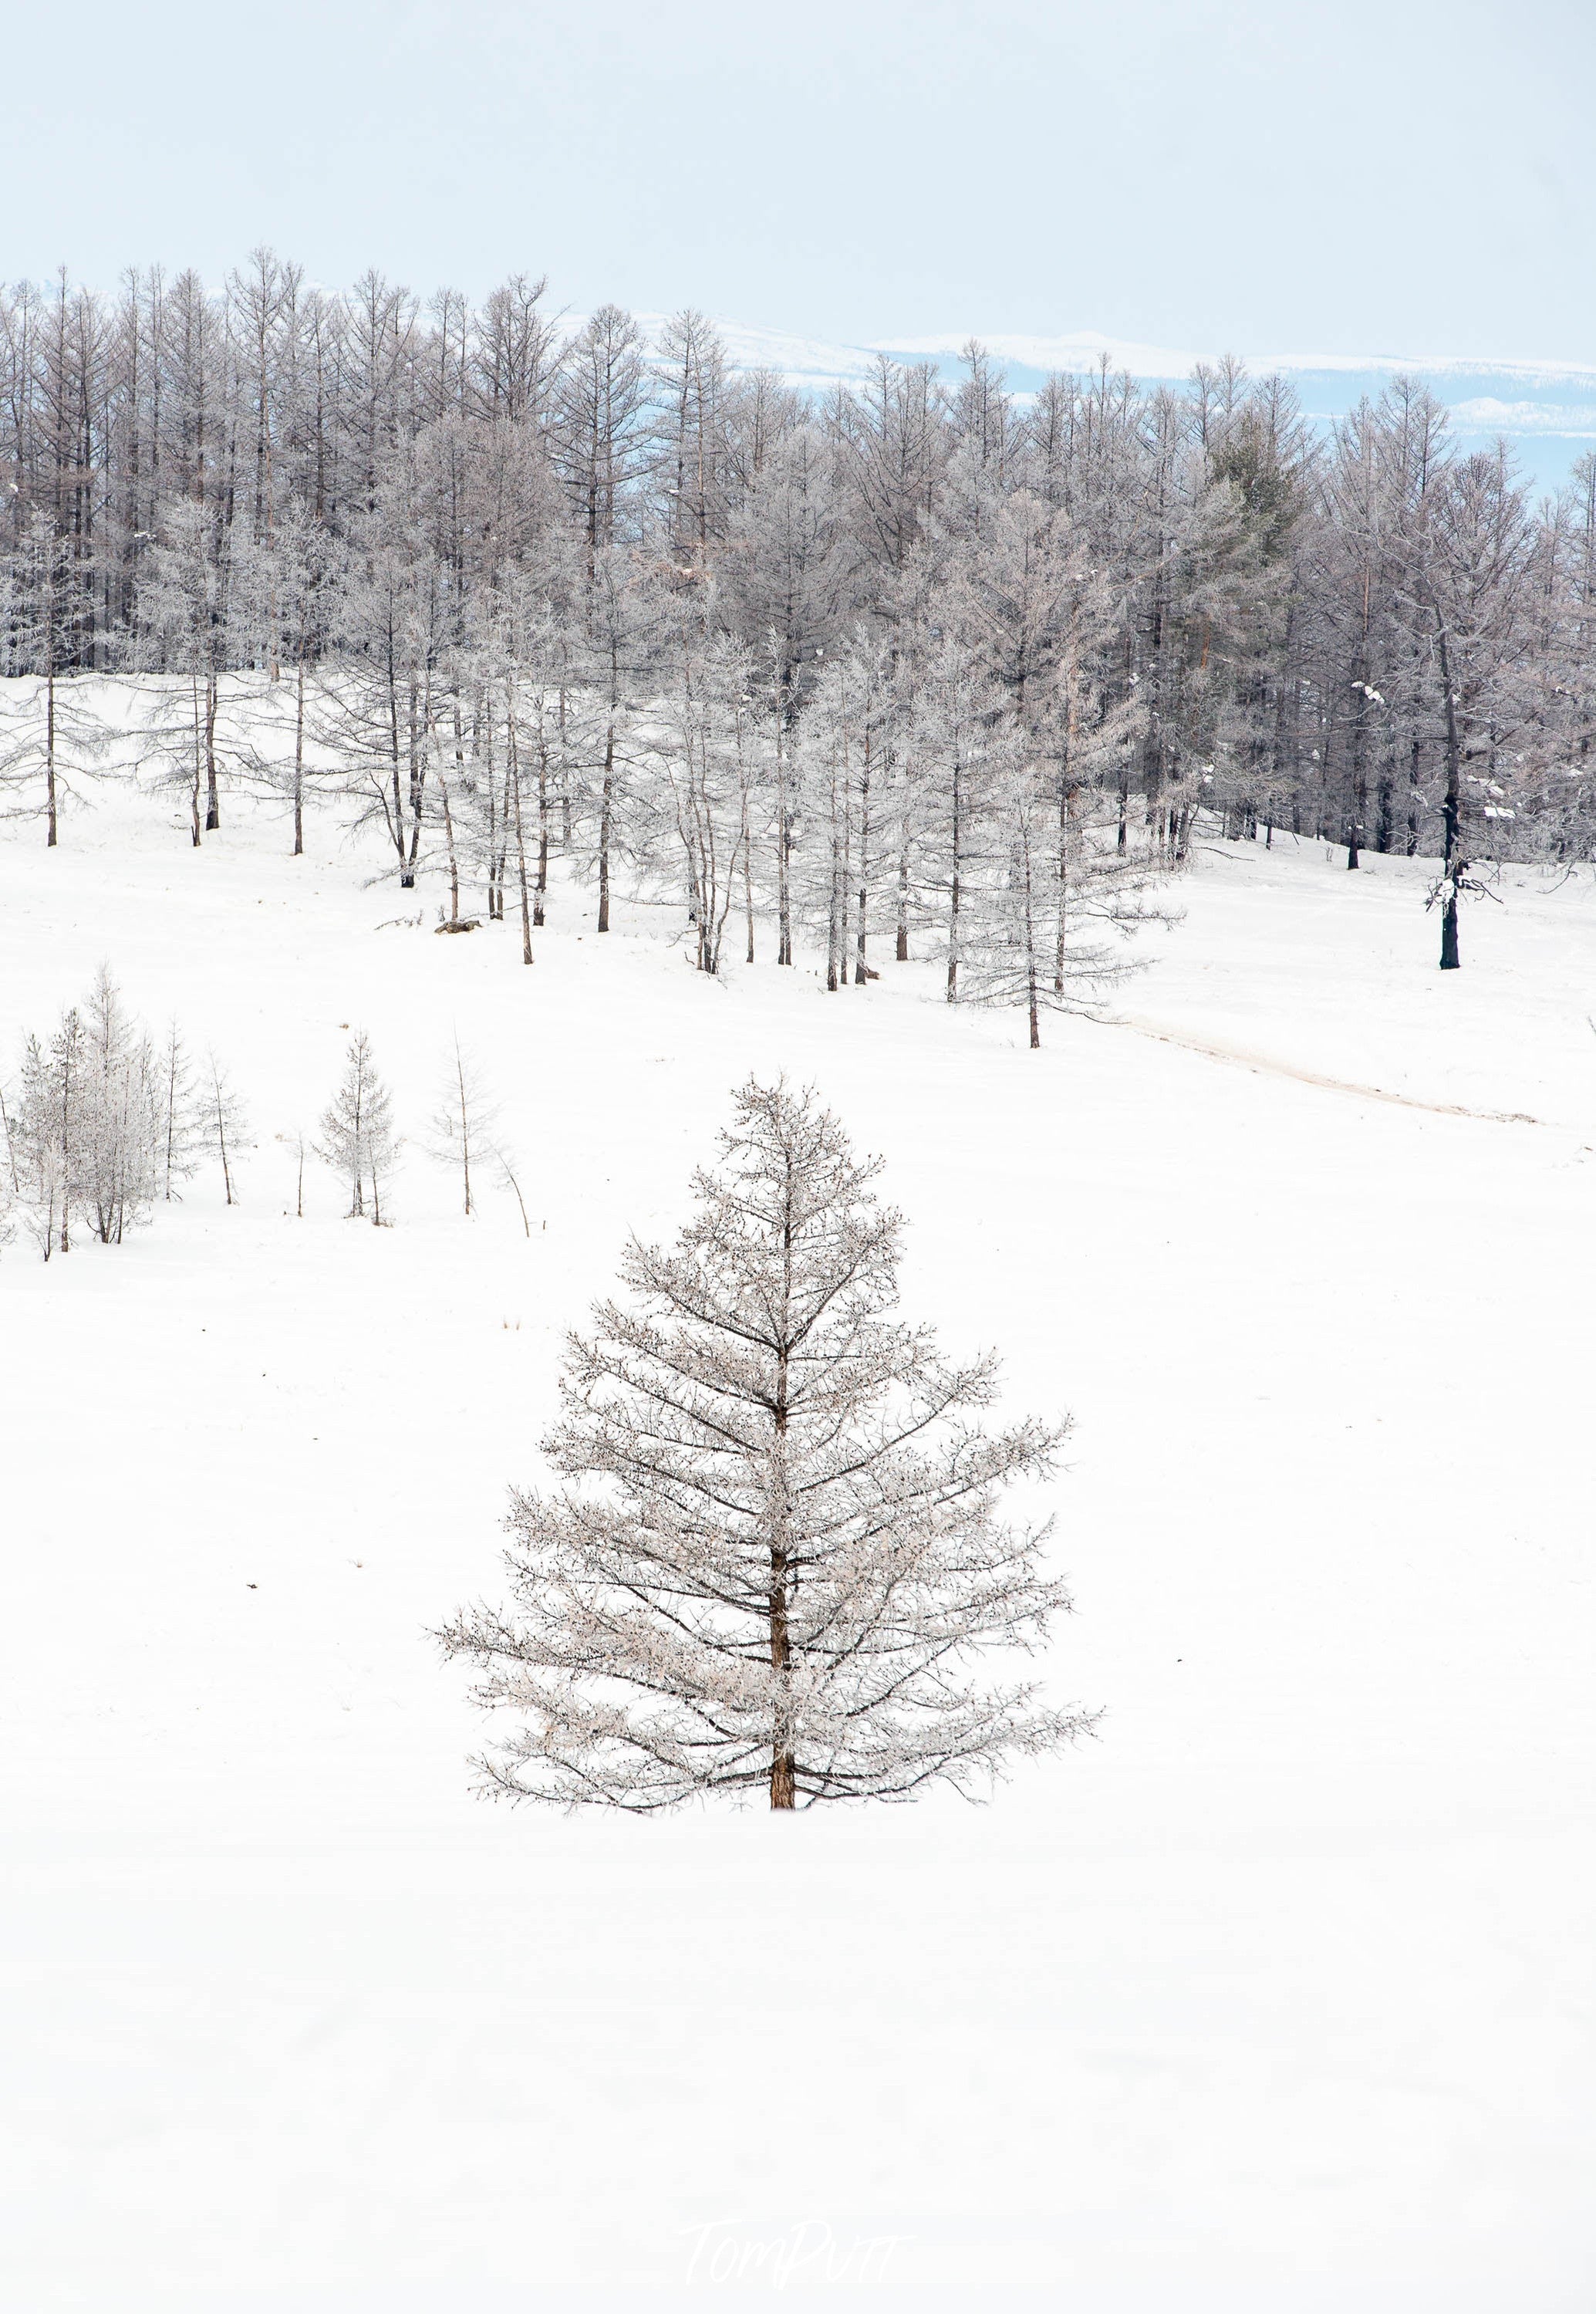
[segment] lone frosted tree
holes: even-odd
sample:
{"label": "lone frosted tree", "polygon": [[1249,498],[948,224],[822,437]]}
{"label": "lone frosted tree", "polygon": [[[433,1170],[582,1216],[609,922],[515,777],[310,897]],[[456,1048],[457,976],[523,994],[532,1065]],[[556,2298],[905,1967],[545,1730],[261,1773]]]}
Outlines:
{"label": "lone frosted tree", "polygon": [[354,1036],[348,1049],[345,1074],[336,1096],[320,1121],[320,1138],[314,1148],[318,1157],[348,1183],[351,1199],[348,1218],[365,1217],[367,1185],[371,1191],[373,1225],[381,1226],[381,1183],[395,1159],[399,1144],[393,1129],[391,1095],[375,1068],[368,1036],[363,1029]]}
{"label": "lone frosted tree", "polygon": [[842,1126],[813,1095],[750,1081],[738,1094],[718,1168],[694,1177],[698,1210],[672,1252],[632,1241],[621,1265],[629,1303],[597,1306],[593,1336],[569,1341],[561,1418],[543,1449],[569,1486],[554,1496],[513,1493],[507,1562],[515,1605],[466,1611],[442,1635],[446,1652],[480,1667],[479,1702],[518,1716],[518,1728],[480,1762],[489,1789],[512,1797],[657,1810],[708,1793],[767,1790],[773,1809],[835,1799],[904,1798],[938,1778],[972,1793],[990,1784],[1009,1756],[1062,1745],[1086,1723],[1040,1700],[1036,1685],[992,1677],[992,1651],[1035,1647],[1069,1596],[1041,1563],[1047,1529],[1014,1528],[997,1515],[1007,1482],[1047,1473],[1065,1427],[1032,1421],[988,1435],[974,1416],[995,1394],[995,1363],[947,1364],[929,1331],[895,1321],[902,1220],[870,1191],[878,1164],[856,1161]]}

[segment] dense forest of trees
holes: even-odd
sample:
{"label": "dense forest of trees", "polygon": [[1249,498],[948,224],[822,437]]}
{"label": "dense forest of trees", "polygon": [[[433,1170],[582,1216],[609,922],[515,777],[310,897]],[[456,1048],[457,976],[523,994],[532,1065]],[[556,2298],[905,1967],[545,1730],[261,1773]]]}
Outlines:
{"label": "dense forest of trees", "polygon": [[[701,968],[754,947],[757,909],[787,963],[798,931],[824,944],[828,986],[861,985],[886,955],[945,958],[948,999],[1020,1004],[1029,1014],[1093,1001],[1207,809],[1236,837],[1294,834],[1437,860],[1443,965],[1457,961],[1457,898],[1480,864],[1504,858],[1589,859],[1596,843],[1589,749],[1596,718],[1596,457],[1552,500],[1532,504],[1503,451],[1460,456],[1427,392],[1402,380],[1321,435],[1303,422],[1286,384],[1221,363],[1175,392],[1111,373],[1057,376],[1023,403],[974,342],[957,385],[882,358],[865,387],[808,398],[766,373],[736,372],[701,314],[680,314],[651,342],[614,306],[569,325],[518,276],[475,308],[452,290],[422,304],[375,273],[335,296],[263,250],[215,294],[192,275],[132,274],[110,299],[68,283],[0,294],[0,674],[21,677],[0,726],[0,809],[37,815],[53,843],[63,799],[98,773],[107,743],[73,676],[128,671],[158,676],[139,747],[186,790],[193,842],[217,826],[230,781],[269,782],[283,793],[300,848],[307,793],[319,778],[357,787],[403,885],[435,869],[519,920],[528,963],[558,855],[591,881],[603,932],[619,874],[683,892]],[[269,711],[242,736],[225,712],[225,677],[256,669]]]}

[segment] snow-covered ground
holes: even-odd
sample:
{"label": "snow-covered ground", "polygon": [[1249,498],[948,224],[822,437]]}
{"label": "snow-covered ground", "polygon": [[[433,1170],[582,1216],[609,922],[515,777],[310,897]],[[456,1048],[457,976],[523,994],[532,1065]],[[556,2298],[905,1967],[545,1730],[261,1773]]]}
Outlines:
{"label": "snow-covered ground", "polygon": [[[167,803],[72,814],[57,853],[15,826],[0,840],[0,1037],[45,1026],[108,957],[136,1009],[227,1058],[255,1124],[236,1211],[207,1179],[120,1250],[0,1260],[0,1401],[4,1424],[4,2302],[22,2314],[515,2314],[833,2292],[904,2308],[1155,2314],[1585,2314],[1592,2273],[1591,1328],[1596,1300],[1596,893],[1513,877],[1465,921],[1465,971],[1442,978],[1421,867],[1378,861],[1354,877],[1315,846],[1205,846],[1182,892],[1188,915],[1109,1025],[1058,1021],[1033,1056],[1016,1017],[947,1012],[929,964],[839,996],[765,961],[709,984],[682,960],[675,910],[630,906],[606,941],[567,891],[528,973],[513,925],[440,940],[322,814],[298,863],[265,815],[190,850]],[[504,1489],[533,1478],[563,1331],[608,1285],[626,1231],[672,1231],[736,1082],[752,1068],[817,1082],[911,1216],[907,1297],[953,1347],[1001,1347],[1010,1407],[1075,1414],[1058,1541],[1078,1602],[1055,1653],[1060,1694],[1106,1709],[1097,1740],[967,1806],[572,1821],[474,1799],[464,1762],[481,1729],[428,1632],[468,1597],[496,1594]],[[366,1027],[413,1135],[456,1023],[503,1098],[534,1232],[499,1195],[470,1223],[419,1153],[394,1183],[392,1231],[344,1223],[338,1183],[315,1170],[299,1223],[282,1133],[314,1125],[354,1024]]]}

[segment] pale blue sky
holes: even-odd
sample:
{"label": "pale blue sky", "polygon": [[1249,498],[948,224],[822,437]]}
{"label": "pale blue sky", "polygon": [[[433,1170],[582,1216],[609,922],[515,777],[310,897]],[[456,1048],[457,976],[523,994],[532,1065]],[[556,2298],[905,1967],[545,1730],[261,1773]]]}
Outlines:
{"label": "pale blue sky", "polygon": [[422,291],[445,280],[479,293],[512,269],[547,270],[556,303],[584,310],[604,296],[651,310],[692,302],[719,314],[858,343],[937,331],[1093,331],[1167,346],[1253,350],[1500,355],[1596,361],[1596,0],[830,0],[784,9],[714,0],[594,0],[581,8],[533,0],[287,0],[266,8],[83,0],[70,11],[14,11],[5,42],[0,274],[44,276],[60,264],[108,287],[128,261],[191,262],[214,279],[260,240],[301,260],[315,279],[343,284],[371,261]]}

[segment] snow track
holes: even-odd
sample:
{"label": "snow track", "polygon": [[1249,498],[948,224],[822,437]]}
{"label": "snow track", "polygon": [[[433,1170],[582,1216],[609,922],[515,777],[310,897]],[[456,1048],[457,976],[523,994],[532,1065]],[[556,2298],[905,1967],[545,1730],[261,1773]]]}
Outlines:
{"label": "snow track", "polygon": [[1283,1078],[1359,1099],[1437,1115],[1472,1118],[1498,1124],[1540,1126],[1547,1121],[1521,1112],[1472,1108],[1462,1104],[1431,1101],[1301,1068],[1267,1055],[1212,1038],[1201,1038],[1130,1015],[1107,1018],[1104,1025],[1119,1027],[1164,1044],[1174,1046],[1262,1074]]}

